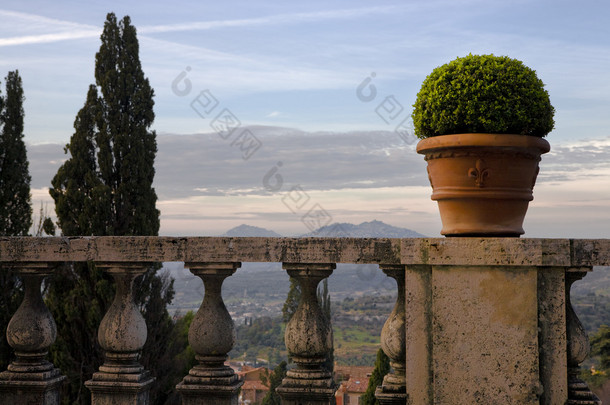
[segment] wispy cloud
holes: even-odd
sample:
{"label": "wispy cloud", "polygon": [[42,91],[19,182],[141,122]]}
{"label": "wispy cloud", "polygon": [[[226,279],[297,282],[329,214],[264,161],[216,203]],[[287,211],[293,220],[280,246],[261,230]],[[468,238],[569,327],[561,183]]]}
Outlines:
{"label": "wispy cloud", "polygon": [[[148,34],[208,30],[222,28],[244,27],[251,26],[305,23],[327,20],[350,19],[381,13],[390,13],[401,7],[395,6],[381,6],[377,7],[371,7],[302,13],[291,13],[244,19],[233,19],[162,25],[142,26],[137,29],[140,34]],[[0,10],[0,16],[21,20],[25,22],[35,22],[51,29],[63,28],[70,30],[61,32],[0,38],[0,47],[53,42],[86,38],[94,38],[100,35],[101,28],[60,20],[52,19],[32,14],[21,13],[4,10]]]}
{"label": "wispy cloud", "polygon": [[187,31],[206,30],[221,28],[241,27],[263,25],[281,25],[300,23],[314,22],[326,20],[351,19],[381,13],[385,14],[394,12],[398,9],[405,8],[398,6],[379,6],[377,7],[370,7],[350,9],[344,9],[303,13],[291,13],[274,15],[255,18],[219,20],[166,25],[144,26],[139,28],[139,32],[146,34],[154,33]]}
{"label": "wispy cloud", "polygon": [[73,40],[85,38],[94,38],[100,35],[100,29],[92,29],[90,30],[77,30],[73,31],[49,34],[35,35],[6,38],[0,39],[0,47],[7,46],[12,46],[32,44],[50,43],[55,42],[69,40]]}
{"label": "wispy cloud", "polygon": [[101,27],[77,23],[71,21],[48,18],[37,14],[17,12],[6,10],[0,10],[0,17],[2,20],[3,31],[12,33],[17,32],[23,32],[28,34],[24,35],[0,38],[0,47],[32,44],[47,43],[78,39],[99,37],[101,31]]}
{"label": "wispy cloud", "polygon": [[54,26],[78,28],[90,28],[93,26],[67,21],[50,18],[35,14],[18,12],[0,9],[0,16],[3,17],[9,18],[8,22],[13,21],[15,26],[21,25],[21,22],[26,22],[30,24],[25,29],[30,29],[37,26],[50,27]]}

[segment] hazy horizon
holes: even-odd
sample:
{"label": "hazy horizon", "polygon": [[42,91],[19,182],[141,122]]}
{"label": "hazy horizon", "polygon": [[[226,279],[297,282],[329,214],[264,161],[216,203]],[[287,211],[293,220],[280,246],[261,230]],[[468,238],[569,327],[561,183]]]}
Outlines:
{"label": "hazy horizon", "polygon": [[[154,186],[159,198],[157,206],[161,211],[161,236],[219,235],[236,226],[246,224],[272,230],[286,236],[295,236],[310,232],[315,220],[303,221],[308,213],[322,213],[318,220],[320,226],[334,222],[359,223],[378,220],[390,225],[410,229],[432,237],[439,236],[441,225],[436,203],[430,200],[431,189],[427,178],[424,158],[414,152],[414,144],[408,144],[394,132],[384,131],[332,133],[314,133],[271,127],[246,127],[262,144],[244,160],[244,150],[214,133],[194,135],[159,135]],[[560,144],[551,140],[551,152],[542,156],[540,172],[524,225],[525,237],[606,238],[610,213],[610,137],[600,139]],[[49,204],[49,211],[53,210],[48,191],[51,179],[66,156],[60,144],[29,145],[28,149],[35,214],[41,201]]]}

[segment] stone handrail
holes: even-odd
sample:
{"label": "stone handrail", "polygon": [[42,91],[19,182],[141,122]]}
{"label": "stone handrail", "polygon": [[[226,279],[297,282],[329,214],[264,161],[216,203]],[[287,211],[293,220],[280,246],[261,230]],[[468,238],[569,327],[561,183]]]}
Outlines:
{"label": "stone handrail", "polygon": [[578,366],[588,354],[588,339],[569,302],[569,287],[594,266],[610,266],[610,239],[443,238],[257,238],[235,237],[0,237],[0,266],[13,268],[23,279],[26,291],[24,301],[9,323],[6,336],[17,357],[0,376],[0,404],[32,403],[57,404],[60,400],[60,386],[66,378],[44,357],[56,336],[56,325],[40,294],[42,278],[53,275],[53,267],[59,263],[91,261],[115,279],[118,293],[98,329],[98,339],[105,352],[105,362],[87,383],[94,403],[146,404],[154,378],[137,362],[146,338],[146,326],[133,301],[133,281],[153,262],[180,261],[205,283],[205,296],[188,334],[198,362],[177,387],[185,404],[235,404],[241,382],[224,362],[233,345],[234,327],[220,293],[223,280],[236,272],[242,262],[282,262],[285,270],[301,284],[302,294],[298,309],[286,329],[286,348],[296,364],[278,389],[284,404],[334,404],[335,385],[324,363],[328,351],[332,349],[332,327],[318,306],[315,293],[318,283],[331,274],[337,263],[376,264],[397,282],[398,299],[382,332],[382,347],[390,359],[393,368],[375,394],[382,404],[485,403],[546,404],[595,404],[599,402],[578,377]]}
{"label": "stone handrail", "polygon": [[610,239],[542,239],[510,238],[408,238],[404,239],[382,238],[288,238],[254,237],[157,237],[105,236],[101,237],[0,237],[0,262],[98,261],[111,262],[152,262],[173,261],[196,262],[280,262],[303,263],[379,263],[413,265],[471,265],[568,266],[573,267],[610,266]]}

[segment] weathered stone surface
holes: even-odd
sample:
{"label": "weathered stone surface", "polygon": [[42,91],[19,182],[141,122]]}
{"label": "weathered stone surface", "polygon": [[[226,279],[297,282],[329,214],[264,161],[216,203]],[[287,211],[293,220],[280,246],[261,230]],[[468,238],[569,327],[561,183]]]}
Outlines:
{"label": "weathered stone surface", "polygon": [[195,353],[199,364],[193,367],[180,383],[176,387],[182,397],[183,405],[201,405],[205,404],[222,405],[237,405],[239,388],[244,384],[235,373],[232,368],[224,365],[228,353],[233,347],[235,340],[235,330],[233,321],[225,306],[221,293],[223,280],[232,275],[241,264],[232,262],[224,263],[208,263],[188,262],[184,265],[202,279],[205,286],[205,294],[201,305],[190,326],[188,337],[189,342]]}
{"label": "weathered stone surface", "polygon": [[34,375],[30,375],[26,381],[17,379],[24,376],[8,372],[0,373],[0,405],[18,405],[22,404],[51,405],[60,405],[60,396],[61,386],[67,377],[60,375],[59,370],[55,369],[54,376],[51,376],[43,381],[36,381]]}
{"label": "weathered stone surface", "polygon": [[182,400],[182,405],[239,405],[238,396],[240,388],[244,382],[236,380],[232,385],[218,386],[193,385],[193,384],[188,385],[182,384],[178,385]]}
{"label": "weathered stone surface", "polygon": [[405,404],[407,396],[405,374],[406,345],[405,322],[405,266],[401,265],[390,265],[382,264],[380,266],[385,274],[395,279],[397,283],[397,299],[394,307],[383,327],[381,334],[381,345],[384,352],[389,358],[392,371],[384,377],[382,385],[377,388],[375,394],[376,398],[382,405],[391,404]]}
{"label": "weathered stone surface", "polygon": [[570,289],[572,284],[586,275],[586,269],[580,268],[569,268],[566,273],[566,314],[567,362],[568,384],[568,399],[565,405],[600,405],[602,404],[598,397],[591,391],[586,383],[580,379],[580,364],[589,356],[590,350],[590,343],[586,333],[571,304],[570,295]]}
{"label": "weathered stone surface", "polygon": [[87,381],[85,384],[92,394],[92,405],[149,405],[149,391],[155,379],[150,377],[148,372],[144,372],[136,374],[123,374],[111,375],[99,372],[94,374],[92,380]]}
{"label": "weathered stone surface", "polygon": [[570,240],[571,244],[571,258],[572,256],[571,266],[585,266],[589,267],[594,266],[610,266],[610,239],[576,239]]}
{"label": "weathered stone surface", "polygon": [[432,356],[433,352],[432,339],[432,270],[431,266],[414,265],[405,267],[405,304],[406,308],[405,321],[405,327],[406,337],[405,341],[406,357],[406,368],[405,372],[406,382],[406,387],[408,395],[407,404],[412,405],[428,405],[432,403],[434,397],[433,388],[433,369]]}
{"label": "weathered stone surface", "polygon": [[[49,273],[46,263],[66,261],[105,261],[121,285],[131,286],[132,268],[159,261],[181,261],[194,263],[281,262],[307,286],[308,302],[286,340],[299,366],[292,370],[280,389],[285,404],[328,404],[333,402],[334,387],[327,371],[320,367],[328,340],[315,309],[315,285],[333,269],[331,263],[373,263],[404,267],[405,295],[404,327],[406,360],[405,379],[408,404],[419,405],[466,403],[563,404],[568,394],[568,403],[579,404],[572,397],[588,394],[586,384],[576,381],[577,365],[587,354],[570,311],[568,295],[563,280],[564,274],[589,272],[592,266],[610,265],[610,240],[527,239],[511,238],[430,238],[412,239],[296,238],[154,237],[88,237],[58,238],[2,237],[0,241],[0,262],[27,267],[28,276],[39,277]],[[107,351],[106,362],[87,385],[94,393],[95,404],[142,404],[148,402],[148,390],[153,381],[136,361],[145,338],[140,317],[130,309],[130,287],[118,291],[120,298],[100,328],[100,341]],[[53,405],[57,402],[57,388],[63,377],[44,359],[45,349],[52,340],[50,324],[39,309],[24,318],[27,322],[13,330],[12,344],[35,362],[13,363],[7,372],[0,374],[0,403],[19,403],[30,395],[43,395]],[[203,343],[200,368],[186,378],[182,393],[185,404],[233,404],[240,382],[221,365],[220,355],[208,356]],[[213,320],[202,325],[197,335],[210,332],[210,327],[226,331],[220,315],[210,316]],[[400,400],[388,390],[381,389],[379,398],[394,404]],[[393,332],[401,328],[399,322],[391,327],[392,343],[397,341]],[[211,306],[223,302],[218,293]],[[35,387],[28,388],[33,381],[45,381]],[[391,352],[401,352],[390,345],[386,349]],[[384,384],[389,389],[401,384]],[[37,333],[29,334],[34,325]]]}
{"label": "weathered stone surface", "polygon": [[[531,405],[538,404],[542,388],[539,379],[537,276],[536,268],[528,267],[432,266],[429,284],[425,277],[420,277],[415,286],[411,286],[407,275],[407,301],[419,301],[420,305],[418,309],[431,316],[431,320],[421,320],[420,325],[429,329],[424,331],[411,329],[412,321],[407,323],[407,389],[410,404],[510,404]],[[415,365],[409,357],[413,338],[428,349],[427,356],[419,354]],[[415,387],[408,377],[418,374],[418,378]],[[426,364],[432,370],[427,374]],[[431,291],[431,296],[426,297],[427,291]],[[410,297],[409,290],[415,290]],[[424,369],[415,370],[422,365]]]}
{"label": "weathered stone surface", "polygon": [[39,261],[67,261],[150,262],[173,261],[208,262],[277,262],[300,263],[361,263],[463,265],[565,266],[610,266],[610,239],[587,240],[506,238],[408,238],[404,239],[346,238],[240,238],[218,237],[109,237],[42,238],[30,237],[0,237],[0,262]]}
{"label": "weathered stone surface", "polygon": [[235,330],[233,321],[222,299],[221,290],[224,279],[231,276],[242,263],[193,263],[187,262],[184,266],[190,269],[193,274],[202,278],[204,285],[204,299],[190,326],[188,337],[190,345],[198,355],[207,357],[216,355],[221,357],[223,363],[226,355],[233,347],[235,340]]}
{"label": "weathered stone surface", "polygon": [[281,405],[335,405],[335,394],[336,388],[333,386],[314,385],[309,387],[282,387],[278,387],[277,392],[282,396]]}
{"label": "weathered stone surface", "polygon": [[321,280],[331,275],[335,265],[328,265],[285,263],[284,267],[290,276],[297,279],[301,288],[301,296],[298,307],[291,319],[286,326],[285,335],[285,340],[288,351],[298,365],[300,361],[307,363],[313,362],[317,364],[324,362],[326,354],[332,349],[332,329],[329,320],[319,307],[317,297],[317,286]]}
{"label": "weathered stone surface", "polygon": [[190,237],[186,238],[121,236],[117,237],[36,238],[29,237],[13,238],[0,238],[0,262],[23,261],[26,257],[31,261],[109,261],[125,262],[129,261],[146,262],[174,261],[197,262],[268,262],[323,263],[335,262],[350,263],[398,263],[400,259],[400,239],[342,238],[240,238],[218,237]]}
{"label": "weathered stone surface", "polygon": [[386,388],[385,391],[381,385],[375,390],[375,396],[378,402],[382,405],[403,405],[407,403],[407,396],[406,392],[392,392]]}
{"label": "weathered stone surface", "polygon": [[101,322],[98,331],[98,340],[103,349],[107,352],[126,353],[132,353],[137,354],[145,344],[147,336],[147,330],[144,318],[135,304],[132,292],[134,280],[146,271],[146,267],[138,263],[123,263],[119,264],[97,263],[97,266],[112,274],[115,280],[116,290],[113,302]]}
{"label": "weathered stone surface", "polygon": [[335,401],[335,385],[333,381],[331,371],[325,368],[324,363],[328,354],[332,348],[332,328],[330,322],[319,306],[316,293],[319,282],[332,274],[335,264],[297,263],[284,263],[283,266],[291,277],[296,278],[301,288],[301,295],[298,307],[291,319],[286,326],[285,335],[285,344],[291,358],[296,363],[297,367],[288,371],[286,376],[277,390],[282,399],[282,404],[299,405],[332,405]]}
{"label": "weathered stone surface", "polygon": [[[392,263],[398,263],[400,245],[398,240],[394,239],[346,238],[188,238],[187,261],[225,261],[258,262],[311,263],[377,263],[381,262]],[[242,257],[244,260],[232,260],[236,257]]]}
{"label": "weathered stone surface", "polygon": [[527,266],[569,266],[571,262],[570,251],[570,240],[564,239],[537,239],[515,238],[461,238],[423,238],[401,239],[401,263],[408,264],[453,265],[494,265]]}
{"label": "weathered stone surface", "polygon": [[567,383],[568,379],[566,367],[567,363],[566,344],[566,313],[565,268],[538,268],[538,314],[540,357],[540,379],[544,390],[540,401],[540,405],[564,404],[568,397]]}
{"label": "weathered stone surface", "polygon": [[[40,292],[41,284],[44,276],[35,274],[20,274],[25,284],[25,295],[22,303],[9,322],[6,333],[6,337],[9,344],[17,353],[29,358],[32,354],[39,353],[43,356],[56,338],[57,331],[55,322],[50,312],[44,303]],[[45,265],[42,271],[49,272]]]}
{"label": "weathered stone surface", "polygon": [[56,327],[53,317],[44,303],[41,294],[41,283],[45,276],[50,275],[55,264],[49,263],[31,263],[26,262],[17,264],[16,269],[25,284],[25,295],[22,303],[11,319],[6,331],[7,342],[15,351],[16,358],[0,376],[0,405],[27,404],[57,405],[61,402],[59,397],[61,385],[66,378],[46,358],[47,350],[56,338]]}
{"label": "weathered stone surface", "polygon": [[104,364],[100,366],[98,371],[84,384],[91,391],[92,405],[147,405],[148,401],[150,388],[154,380],[150,375],[138,362],[141,350],[146,341],[147,331],[145,322],[134,301],[133,283],[136,278],[147,270],[147,264],[138,262],[114,262],[99,262],[95,264],[112,275],[115,280],[116,289],[115,298],[100,324],[98,331],[98,340],[104,351]]}

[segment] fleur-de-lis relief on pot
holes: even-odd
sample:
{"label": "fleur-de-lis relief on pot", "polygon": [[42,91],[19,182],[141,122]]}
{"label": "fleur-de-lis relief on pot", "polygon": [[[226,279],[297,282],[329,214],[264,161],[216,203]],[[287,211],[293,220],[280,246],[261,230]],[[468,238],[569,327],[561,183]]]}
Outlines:
{"label": "fleur-de-lis relief on pot", "polygon": [[489,174],[488,168],[485,168],[485,162],[481,159],[477,159],[475,164],[475,168],[470,168],[468,172],[468,176],[475,179],[475,185],[479,187],[483,187],[486,185],[484,184]]}

